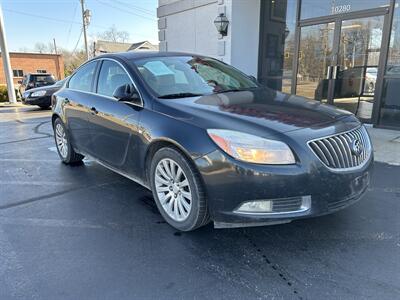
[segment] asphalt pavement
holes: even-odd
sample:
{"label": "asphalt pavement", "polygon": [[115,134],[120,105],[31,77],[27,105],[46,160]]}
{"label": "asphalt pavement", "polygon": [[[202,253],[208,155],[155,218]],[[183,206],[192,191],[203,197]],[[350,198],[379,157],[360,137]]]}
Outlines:
{"label": "asphalt pavement", "polygon": [[331,215],[274,226],[240,229],[215,229],[210,225],[190,233],[180,233],[165,223],[158,212],[150,193],[144,188],[88,159],[84,164],[72,167],[61,164],[55,149],[50,121],[51,112],[31,107],[2,107],[0,111],[0,299],[400,299],[400,166],[376,162],[369,191],[363,200],[346,209]]}

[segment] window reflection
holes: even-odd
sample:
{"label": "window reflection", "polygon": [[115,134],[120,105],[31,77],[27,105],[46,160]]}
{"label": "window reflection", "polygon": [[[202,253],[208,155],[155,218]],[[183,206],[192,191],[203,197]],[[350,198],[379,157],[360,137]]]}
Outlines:
{"label": "window reflection", "polygon": [[264,84],[276,90],[280,90],[289,93],[291,89],[295,44],[296,13],[297,5],[297,0],[264,0],[261,6],[262,11],[261,14],[262,18],[261,29],[262,34],[260,42],[260,73],[259,80]]}
{"label": "window reflection", "polygon": [[334,23],[328,23],[326,24],[314,25],[301,28],[300,38],[299,57],[296,93],[307,98],[320,100],[327,99],[328,86],[329,82],[325,79],[327,75],[328,66],[331,66],[333,51]]}

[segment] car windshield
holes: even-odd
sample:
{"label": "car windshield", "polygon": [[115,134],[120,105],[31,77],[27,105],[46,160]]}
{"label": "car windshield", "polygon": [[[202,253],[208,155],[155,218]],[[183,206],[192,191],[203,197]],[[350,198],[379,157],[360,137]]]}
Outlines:
{"label": "car windshield", "polygon": [[67,79],[67,78],[60,80],[55,83],[54,85],[57,86],[63,86]]}
{"label": "car windshield", "polygon": [[205,95],[209,94],[252,89],[258,87],[257,83],[247,76],[236,69],[217,60],[209,58],[190,56],[171,56],[167,57],[155,57],[137,60],[134,61],[144,80],[156,94],[159,98],[179,98]]}
{"label": "car windshield", "polygon": [[32,77],[32,81],[37,82],[43,82],[52,84],[56,82],[54,76],[50,75],[33,75]]}

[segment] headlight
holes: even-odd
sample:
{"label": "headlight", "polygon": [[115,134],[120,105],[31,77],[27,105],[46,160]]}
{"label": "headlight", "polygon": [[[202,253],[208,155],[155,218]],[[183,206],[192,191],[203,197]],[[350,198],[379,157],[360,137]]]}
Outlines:
{"label": "headlight", "polygon": [[289,147],[284,143],[279,141],[266,139],[252,135],[235,131],[215,129],[211,129],[207,130],[209,137],[225,152],[236,159],[243,161],[260,164],[267,164],[280,165],[295,164],[295,159],[293,154]]}
{"label": "headlight", "polygon": [[33,92],[31,95],[31,97],[40,97],[45,95],[46,93],[47,92],[43,90],[41,91]]}

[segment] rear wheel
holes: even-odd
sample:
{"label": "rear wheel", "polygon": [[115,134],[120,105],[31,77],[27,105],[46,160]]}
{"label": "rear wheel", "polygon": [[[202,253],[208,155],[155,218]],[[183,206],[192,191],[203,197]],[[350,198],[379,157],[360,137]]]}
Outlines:
{"label": "rear wheel", "polygon": [[158,208],[160,212],[166,221],[175,228],[182,231],[190,231],[209,223],[209,217],[203,184],[197,171],[189,160],[178,151],[169,147],[160,149],[156,152],[151,162],[150,177],[152,191]]}
{"label": "rear wheel", "polygon": [[84,156],[75,152],[71,144],[69,136],[64,124],[58,117],[54,122],[53,127],[54,131],[54,135],[57,151],[62,161],[66,164],[71,164],[81,162]]}

